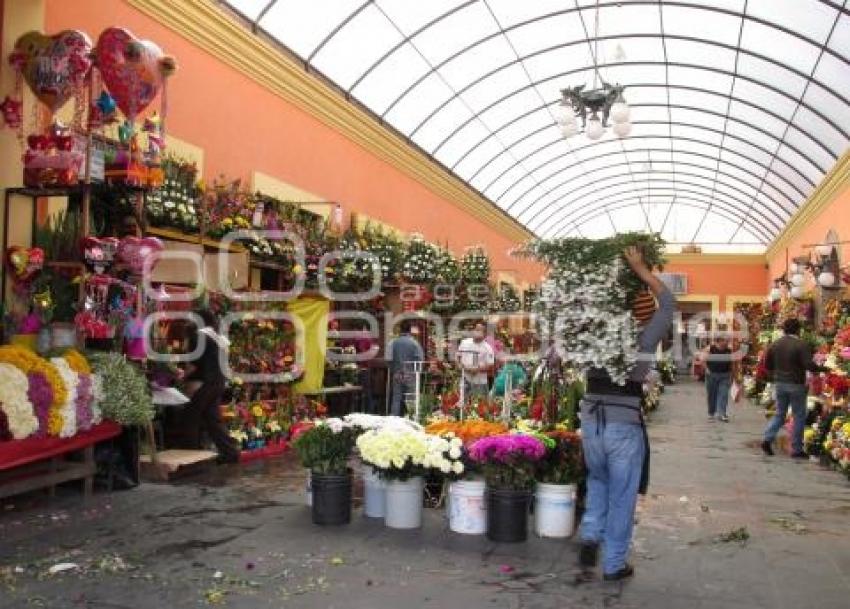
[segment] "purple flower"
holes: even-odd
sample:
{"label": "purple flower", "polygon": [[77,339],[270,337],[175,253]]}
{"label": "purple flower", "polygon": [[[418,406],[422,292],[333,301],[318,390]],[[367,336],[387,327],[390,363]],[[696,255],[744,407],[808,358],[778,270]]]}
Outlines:
{"label": "purple flower", "polygon": [[515,434],[517,435],[503,435],[486,437],[474,442],[470,448],[470,456],[473,461],[484,464],[489,463],[511,463],[518,460],[539,461],[546,453],[545,445],[539,440],[531,436]]}
{"label": "purple flower", "polygon": [[93,400],[91,374],[79,374],[78,379],[77,391],[75,404],[77,429],[85,431],[91,429],[93,422],[92,399]]}
{"label": "purple flower", "polygon": [[34,436],[42,438],[47,436],[48,429],[49,411],[54,398],[52,388],[43,373],[40,372],[28,373],[28,397],[34,408],[34,412],[39,422],[39,427]]}

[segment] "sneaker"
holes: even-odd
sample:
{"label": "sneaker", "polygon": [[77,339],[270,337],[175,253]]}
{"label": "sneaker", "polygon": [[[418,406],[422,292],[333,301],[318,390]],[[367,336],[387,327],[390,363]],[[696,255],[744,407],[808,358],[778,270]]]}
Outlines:
{"label": "sneaker", "polygon": [[796,452],[791,455],[792,460],[793,459],[807,460],[810,457],[804,452]]}
{"label": "sneaker", "polygon": [[623,568],[618,571],[614,573],[608,574],[604,574],[603,577],[604,581],[609,582],[615,582],[624,580],[630,578],[634,576],[634,568],[630,564],[626,564]]}
{"label": "sneaker", "polygon": [[729,416],[727,415],[722,415],[719,420],[723,422],[728,423],[730,420]]}
{"label": "sneaker", "polygon": [[714,415],[709,415],[708,417],[708,421],[710,422],[714,422],[716,419]]}
{"label": "sneaker", "polygon": [[598,544],[587,542],[581,544],[579,555],[579,563],[580,567],[587,569],[595,568],[598,564],[599,548]]}
{"label": "sneaker", "polygon": [[761,443],[761,447],[766,456],[774,456],[774,452],[771,443],[765,440]]}

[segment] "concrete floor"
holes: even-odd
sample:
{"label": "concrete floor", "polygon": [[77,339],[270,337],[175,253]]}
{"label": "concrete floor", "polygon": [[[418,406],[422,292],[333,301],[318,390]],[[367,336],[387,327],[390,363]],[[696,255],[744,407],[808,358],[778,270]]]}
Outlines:
{"label": "concrete floor", "polygon": [[[74,492],[48,503],[40,497],[20,499],[0,508],[0,608],[182,609],[191,607],[376,609],[401,607],[539,609],[574,607],[732,608],[846,608],[850,603],[850,486],[842,476],[811,463],[796,463],[786,457],[764,458],[756,446],[764,418],[750,404],[737,407],[730,425],[705,421],[701,386],[686,383],[669,389],[651,424],[653,443],[653,485],[641,507],[634,554],[637,576],[624,586],[583,581],[576,576],[574,542],[531,539],[524,545],[500,545],[447,533],[442,511],[428,510],[424,530],[413,532],[390,531],[357,515],[351,526],[329,529],[314,527],[302,502],[300,475],[288,460],[217,470],[214,475],[176,485],[145,485],[134,491],[97,496],[85,506]],[[721,541],[720,537],[744,526],[750,537],[747,542]],[[72,562],[76,568],[52,575],[50,568]]]}

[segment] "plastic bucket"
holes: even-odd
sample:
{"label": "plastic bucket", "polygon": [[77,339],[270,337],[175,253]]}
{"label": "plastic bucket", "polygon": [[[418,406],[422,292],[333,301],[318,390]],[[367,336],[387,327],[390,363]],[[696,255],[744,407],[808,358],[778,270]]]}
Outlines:
{"label": "plastic bucket", "polygon": [[499,490],[487,489],[486,495],[487,503],[487,525],[486,534],[488,539],[497,542],[513,543],[526,541],[528,530],[528,514],[532,493],[528,490]]}
{"label": "plastic bucket", "polygon": [[51,348],[59,350],[77,347],[77,331],[74,324],[57,322],[50,325],[51,339]]}
{"label": "plastic bucket", "polygon": [[385,523],[387,527],[397,529],[410,529],[422,527],[423,501],[423,478],[415,477],[405,481],[394,480],[386,482],[385,494],[386,498],[385,517]]}
{"label": "plastic bucket", "polygon": [[469,480],[471,481],[459,481],[451,483],[449,487],[449,498],[448,509],[450,530],[458,533],[472,535],[483,535],[486,530],[486,516],[485,485],[483,481]]}
{"label": "plastic bucket", "polygon": [[312,519],[314,524],[321,525],[337,525],[350,523],[351,519],[352,489],[352,479],[351,475],[312,475]]}
{"label": "plastic bucket", "polygon": [[535,495],[535,532],[539,537],[560,538],[570,537],[574,533],[576,508],[576,485],[538,484]]}
{"label": "plastic bucket", "polygon": [[363,473],[364,481],[364,516],[372,518],[382,518],[385,516],[386,494],[386,482],[382,480],[371,466],[366,466]]}

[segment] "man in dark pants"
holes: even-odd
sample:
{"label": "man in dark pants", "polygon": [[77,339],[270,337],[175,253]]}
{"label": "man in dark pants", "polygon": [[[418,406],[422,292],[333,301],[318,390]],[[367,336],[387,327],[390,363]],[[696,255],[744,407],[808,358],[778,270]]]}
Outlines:
{"label": "man in dark pants", "polygon": [[221,370],[220,359],[221,349],[227,349],[227,340],[216,332],[217,322],[214,314],[206,308],[197,313],[203,319],[203,326],[198,331],[197,341],[203,342],[203,350],[198,360],[187,365],[186,374],[187,388],[193,389],[190,402],[184,410],[182,420],[183,439],[193,448],[201,448],[201,428],[205,429],[210,438],[215,444],[219,453],[219,461],[225,463],[238,463],[240,451],[236,441],[230,437],[220,417],[220,405],[225,389],[225,378]]}
{"label": "man in dark pants", "polygon": [[806,372],[820,373],[829,371],[829,369],[818,365],[813,361],[811,348],[799,337],[801,325],[799,320],[792,318],[786,320],[783,325],[784,336],[772,344],[768,349],[765,360],[766,367],[775,384],[776,396],[776,413],[765,430],[762,445],[763,452],[770,456],[774,455],[772,445],[779,431],[785,423],[786,416],[790,405],[794,419],[794,425],[792,437],[792,458],[804,459],[808,457],[803,448],[803,437],[807,411],[807,395]]}

